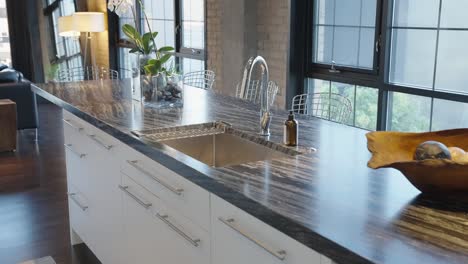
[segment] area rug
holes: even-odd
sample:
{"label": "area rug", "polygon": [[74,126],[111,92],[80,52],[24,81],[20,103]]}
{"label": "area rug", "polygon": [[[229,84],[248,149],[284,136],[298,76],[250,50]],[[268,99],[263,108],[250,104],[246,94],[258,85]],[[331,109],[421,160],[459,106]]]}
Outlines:
{"label": "area rug", "polygon": [[56,264],[56,263],[52,257],[49,256],[41,258],[32,260],[31,260],[19,263],[17,264]]}

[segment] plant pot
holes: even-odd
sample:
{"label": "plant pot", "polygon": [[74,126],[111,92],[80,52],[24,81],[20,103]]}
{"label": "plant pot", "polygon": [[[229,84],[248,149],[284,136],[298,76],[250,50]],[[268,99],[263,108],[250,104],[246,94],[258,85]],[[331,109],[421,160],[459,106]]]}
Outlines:
{"label": "plant pot", "polygon": [[153,76],[153,86],[156,93],[156,100],[160,102],[163,101],[169,102],[173,102],[182,101],[183,93],[183,88],[182,77],[176,74],[169,76],[164,75],[166,74],[158,74],[157,76]]}

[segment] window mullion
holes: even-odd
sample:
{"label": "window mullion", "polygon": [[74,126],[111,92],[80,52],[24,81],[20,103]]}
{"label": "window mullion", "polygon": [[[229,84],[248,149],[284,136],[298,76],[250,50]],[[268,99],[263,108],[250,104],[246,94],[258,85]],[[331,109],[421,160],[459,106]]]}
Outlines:
{"label": "window mullion", "polygon": [[388,100],[392,101],[391,97],[392,97],[388,90],[384,89],[387,79],[390,60],[391,34],[390,30],[387,30],[391,27],[393,9],[392,0],[383,0],[378,2],[379,8],[377,22],[379,26],[378,31],[379,50],[376,54],[378,57],[378,83],[377,87],[379,90],[378,96],[377,125],[377,131],[383,131],[387,130],[388,120],[391,120],[392,111],[389,111],[393,104]]}

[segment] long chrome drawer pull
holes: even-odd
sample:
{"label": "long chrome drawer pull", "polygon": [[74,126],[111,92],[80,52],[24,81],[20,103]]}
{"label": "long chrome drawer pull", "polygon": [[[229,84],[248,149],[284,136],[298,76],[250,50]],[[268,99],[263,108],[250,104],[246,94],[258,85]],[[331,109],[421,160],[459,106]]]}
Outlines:
{"label": "long chrome drawer pull", "polygon": [[69,150],[71,152],[76,155],[80,158],[84,158],[86,155],[87,154],[79,153],[72,148],[72,144],[64,144],[65,148]]}
{"label": "long chrome drawer pull", "polygon": [[195,247],[198,247],[201,240],[192,238],[172,223],[169,220],[169,216],[167,215],[162,215],[158,213],[156,213],[156,216],[165,223],[172,229],[177,233],[184,238]]}
{"label": "long chrome drawer pull", "polygon": [[138,161],[134,160],[134,161],[127,160],[127,163],[142,173],[146,175],[154,180],[164,187],[177,195],[182,195],[182,194],[184,190],[181,188],[174,187],[161,180],[157,177],[153,175],[145,169],[138,164]]}
{"label": "long chrome drawer pull", "polygon": [[286,251],[284,250],[274,250],[272,249],[264,243],[253,237],[246,232],[242,230],[235,226],[235,219],[232,218],[226,219],[219,217],[218,219],[223,223],[243,236],[256,244],[277,258],[283,261],[285,259],[286,255]]}
{"label": "long chrome drawer pull", "polygon": [[81,207],[79,208],[83,211],[87,211],[85,210],[88,209],[88,206],[84,206],[76,199],[76,195],[78,194],[75,193],[69,193],[69,196],[78,207]]}
{"label": "long chrome drawer pull", "polygon": [[71,120],[65,119],[63,119],[63,122],[72,128],[80,132],[81,131],[85,128],[83,128],[78,126],[72,123]]}
{"label": "long chrome drawer pull", "polygon": [[105,148],[105,149],[109,150],[114,147],[112,146],[114,145],[110,145],[103,142],[95,135],[93,133],[92,135],[88,135],[88,137],[98,144]]}
{"label": "long chrome drawer pull", "polygon": [[150,203],[146,203],[141,200],[135,195],[128,190],[129,186],[123,186],[119,185],[119,188],[129,196],[132,198],[146,209],[147,209],[153,205]]}

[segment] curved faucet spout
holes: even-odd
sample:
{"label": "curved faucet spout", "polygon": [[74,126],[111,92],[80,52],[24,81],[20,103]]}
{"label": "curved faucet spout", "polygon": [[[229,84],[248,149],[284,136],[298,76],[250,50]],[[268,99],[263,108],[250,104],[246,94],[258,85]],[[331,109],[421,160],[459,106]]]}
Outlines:
{"label": "curved faucet spout", "polygon": [[269,80],[269,69],[266,60],[261,56],[257,56],[257,57],[249,59],[244,69],[243,78],[241,84],[241,95],[244,96],[247,91],[251,81],[251,77],[253,72],[254,67],[258,64],[260,65],[262,70],[261,72],[262,78],[260,94],[260,101],[261,105],[260,116],[260,134],[263,136],[270,136],[269,128],[271,120],[271,116],[269,102],[269,94],[268,90]]}

